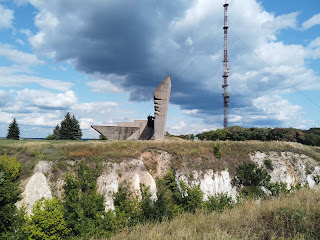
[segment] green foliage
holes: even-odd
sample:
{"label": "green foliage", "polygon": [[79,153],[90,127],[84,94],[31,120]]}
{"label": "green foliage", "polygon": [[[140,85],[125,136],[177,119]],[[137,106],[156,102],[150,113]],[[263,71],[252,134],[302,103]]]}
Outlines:
{"label": "green foliage", "polygon": [[257,167],[254,163],[243,163],[245,164],[239,166],[236,171],[236,175],[233,181],[234,184],[240,188],[242,187],[241,192],[246,196],[256,196],[260,197],[264,195],[264,193],[261,188],[262,186],[267,187],[268,187],[271,178],[269,174],[262,168]]}
{"label": "green foliage", "polygon": [[59,140],[60,138],[60,126],[58,125],[54,128],[52,136],[53,140]]}
{"label": "green foliage", "polygon": [[219,193],[221,194],[217,194],[214,196],[210,196],[208,197],[208,201],[204,202],[204,205],[205,207],[209,212],[216,211],[222,212],[224,209],[233,207],[235,203],[232,198],[233,197],[228,196],[228,194],[224,193]]}
{"label": "green foliage", "polygon": [[281,194],[287,194],[291,192],[291,188],[288,188],[288,185],[285,183],[281,182],[277,182],[275,183],[269,183],[268,185],[268,189],[271,193],[272,196],[279,196]]}
{"label": "green foliage", "polygon": [[18,124],[16,120],[16,118],[14,118],[14,119],[10,124],[8,128],[8,133],[6,138],[9,139],[15,140],[19,140],[20,138],[20,130]]}
{"label": "green foliage", "polygon": [[70,231],[67,227],[66,222],[63,215],[63,206],[57,199],[53,198],[53,199],[40,200],[35,203],[32,210],[32,215],[26,217],[26,223],[23,229],[24,232],[30,240],[54,240],[63,239],[67,236]]}
{"label": "green foliage", "polygon": [[61,122],[61,126],[57,125],[53,131],[53,139],[56,140],[80,140],[82,136],[82,132],[80,128],[80,125],[78,121],[73,114],[72,118],[69,112],[65,115],[65,117]]}
{"label": "green foliage", "polygon": [[128,226],[132,226],[138,223],[140,219],[140,215],[138,202],[138,198],[134,196],[133,195],[128,186],[124,185],[120,185],[117,192],[115,193],[113,197],[115,209],[116,219],[117,225],[121,227]]}
{"label": "green foliage", "polygon": [[214,131],[203,132],[203,133],[197,135],[198,138],[202,140],[210,140],[214,141],[219,140],[245,141],[247,140],[274,141],[283,141],[296,142],[309,145],[316,146],[320,146],[320,128],[311,128],[308,130],[303,130],[292,128],[273,128],[275,129],[267,128],[245,128],[238,126],[233,126],[226,129],[218,129]]}
{"label": "green foliage", "polygon": [[155,220],[156,216],[156,208],[155,201],[156,200],[152,199],[152,195],[149,190],[150,188],[145,186],[142,184],[140,184],[141,199],[139,202],[139,206],[141,210],[141,220],[142,222],[151,221]]}
{"label": "green foliage", "polygon": [[180,204],[183,208],[185,211],[194,212],[197,210],[195,209],[201,208],[203,203],[203,193],[200,188],[200,185],[194,186],[193,188],[189,187],[181,180],[179,183],[181,189],[180,194],[180,199],[179,197],[180,203]]}
{"label": "green foliage", "polygon": [[310,214],[306,212],[304,208],[296,208],[282,207],[277,209],[276,209],[271,212],[268,217],[269,222],[269,226],[274,226],[274,230],[278,232],[284,237],[290,239],[294,236],[300,235],[305,236],[301,239],[320,239],[320,229],[319,225],[320,213],[320,209],[317,211]]}
{"label": "green foliage", "polygon": [[272,162],[270,159],[265,159],[264,162],[265,167],[270,170],[273,171],[274,170]]}
{"label": "green foliage", "polygon": [[66,219],[67,227],[71,229],[71,235],[76,236],[80,236],[87,239],[90,236],[109,236],[114,229],[115,225],[114,226],[113,214],[109,212],[105,212],[103,195],[97,194],[96,183],[97,178],[99,175],[99,168],[89,167],[82,162],[78,166],[75,175],[68,175],[66,178],[66,183],[64,187],[65,193],[63,207],[64,205],[64,214]]}
{"label": "green foliage", "polygon": [[46,140],[54,140],[53,134],[49,134],[45,139]]}
{"label": "green foliage", "polygon": [[221,158],[222,154],[223,154],[221,148],[220,143],[219,143],[215,144],[215,145],[213,149],[213,152],[216,158],[219,158],[217,159]]}
{"label": "green foliage", "polygon": [[195,212],[196,208],[201,208],[203,203],[203,194],[201,190],[199,185],[192,188],[187,186],[182,180],[177,183],[173,172],[171,171],[170,170],[165,178],[168,188],[172,194],[172,199],[175,206],[175,210],[179,213],[183,211]]}
{"label": "green foliage", "polygon": [[5,155],[0,157],[0,237],[6,236],[5,235],[10,232],[13,233],[15,232],[15,227],[19,221],[19,216],[18,211],[15,205],[15,203],[21,199],[20,195],[21,191],[18,184],[17,179],[19,175],[21,166],[19,162],[17,162],[15,158]]}

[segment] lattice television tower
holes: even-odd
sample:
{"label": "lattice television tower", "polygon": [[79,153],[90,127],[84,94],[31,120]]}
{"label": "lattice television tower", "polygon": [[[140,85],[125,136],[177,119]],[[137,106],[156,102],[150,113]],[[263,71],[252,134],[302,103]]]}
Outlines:
{"label": "lattice television tower", "polygon": [[227,12],[228,14],[228,9],[229,3],[228,5],[227,0],[225,0],[224,9],[224,28],[223,26],[224,32],[224,58],[223,62],[224,70],[223,77],[224,81],[222,87],[224,91],[222,95],[223,95],[224,105],[224,128],[227,128],[228,126],[228,111],[229,99],[230,97],[227,91],[228,83],[228,74],[230,70],[230,68],[228,64],[228,19]]}

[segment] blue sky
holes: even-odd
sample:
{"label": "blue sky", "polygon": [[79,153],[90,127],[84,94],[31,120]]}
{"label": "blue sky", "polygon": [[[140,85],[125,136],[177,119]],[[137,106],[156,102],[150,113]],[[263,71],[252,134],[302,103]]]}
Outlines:
{"label": "blue sky", "polygon": [[[47,137],[68,111],[75,115],[80,122],[84,138],[97,138],[98,134],[89,125],[113,125],[119,121],[132,121],[136,119],[144,119],[153,112],[152,92],[167,75],[171,75],[172,89],[166,130],[174,134],[197,133],[222,127],[223,113],[222,85],[223,31],[223,0],[188,0],[166,1],[148,0],[130,1],[96,0],[92,1],[76,0],[0,0],[0,137],[6,136],[9,123],[15,118],[19,122],[22,137]],[[229,111],[229,126],[238,125],[246,127],[293,127],[307,129],[311,127],[320,127],[320,4],[318,0],[269,1],[243,0],[229,0],[229,61],[231,68],[229,83],[230,102]]]}

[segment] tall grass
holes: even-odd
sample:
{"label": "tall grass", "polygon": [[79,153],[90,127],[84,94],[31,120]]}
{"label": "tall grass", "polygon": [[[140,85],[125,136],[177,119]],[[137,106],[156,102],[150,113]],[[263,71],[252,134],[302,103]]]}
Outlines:
{"label": "tall grass", "polygon": [[160,239],[320,239],[320,196],[318,190],[303,189],[292,195],[283,195],[273,199],[257,201],[245,201],[234,208],[230,210],[225,210],[222,214],[214,213],[210,214],[200,211],[194,214],[185,213],[170,221],[159,223],[141,225],[131,228],[127,228],[116,234],[112,239],[151,239],[155,240]]}
{"label": "tall grass", "polygon": [[[113,162],[120,163],[128,159],[139,158],[142,152],[151,151],[164,151],[171,154],[170,168],[177,169],[183,167],[200,170],[211,169],[218,171],[228,168],[232,175],[237,167],[245,162],[249,162],[249,154],[256,151],[265,152],[273,151],[278,152],[292,152],[306,155],[320,162],[320,152],[319,148],[306,146],[298,143],[249,141],[240,142],[228,141],[193,141],[165,141],[163,142],[157,141],[71,141],[66,140],[54,141],[24,140],[20,141],[4,140],[0,140],[0,153],[3,154],[7,153],[12,156],[14,156],[22,162],[26,173],[24,175],[32,173],[32,168],[38,161],[43,160],[53,161],[60,160],[77,160]],[[222,157],[215,156],[214,149],[218,142]],[[150,164],[147,159],[143,159],[146,165]]]}

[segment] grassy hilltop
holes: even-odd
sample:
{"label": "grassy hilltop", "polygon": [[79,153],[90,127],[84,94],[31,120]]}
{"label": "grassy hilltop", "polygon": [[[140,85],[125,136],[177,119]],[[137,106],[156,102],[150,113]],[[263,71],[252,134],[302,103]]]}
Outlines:
{"label": "grassy hilltop", "polygon": [[[274,151],[279,153],[287,151],[306,155],[320,162],[320,147],[307,146],[298,143],[274,141],[270,142],[254,141],[185,141],[178,138],[168,138],[165,142],[149,141],[75,141],[61,140],[57,141],[35,140],[22,140],[18,141],[10,140],[0,140],[0,154],[8,154],[17,158],[22,164],[23,177],[26,177],[31,174],[36,163],[41,160],[52,161],[58,164],[66,160],[85,160],[89,163],[104,162],[119,163],[134,158],[138,158],[143,152],[160,150],[170,153],[173,157],[170,164],[173,169],[179,168],[182,164],[190,169],[205,169],[212,168],[216,170],[221,170],[227,168],[232,171],[241,163],[249,161],[249,154],[257,151],[264,152]],[[213,150],[219,144],[222,155],[221,158],[217,159]],[[146,165],[150,167],[149,159],[143,159]]]}

